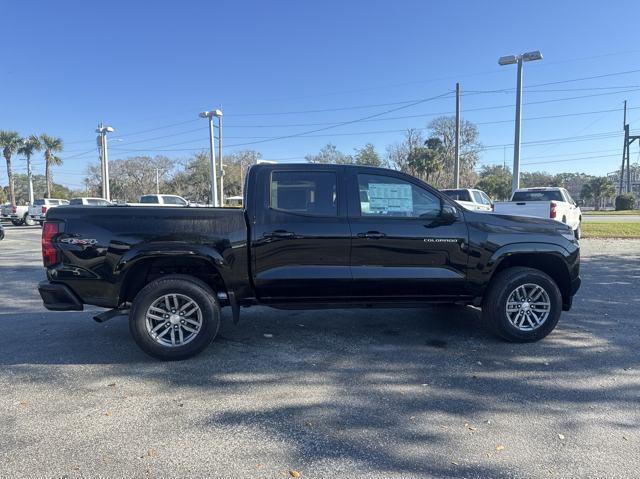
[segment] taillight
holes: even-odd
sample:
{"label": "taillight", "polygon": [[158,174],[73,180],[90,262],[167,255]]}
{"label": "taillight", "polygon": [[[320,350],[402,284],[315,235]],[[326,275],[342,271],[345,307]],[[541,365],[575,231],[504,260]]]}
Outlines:
{"label": "taillight", "polygon": [[557,209],[556,211],[557,205],[555,201],[551,201],[550,204],[550,218],[555,219],[557,214]]}
{"label": "taillight", "polygon": [[17,207],[18,206],[14,205],[12,207],[12,214],[17,214]]}
{"label": "taillight", "polygon": [[53,243],[53,239],[60,231],[60,224],[56,222],[46,222],[43,224],[42,237],[42,251],[43,263],[45,267],[52,266],[60,262],[59,252],[55,247]]}
{"label": "taillight", "polygon": [[41,209],[41,214],[44,215],[45,215],[47,210],[47,206],[42,206]]}

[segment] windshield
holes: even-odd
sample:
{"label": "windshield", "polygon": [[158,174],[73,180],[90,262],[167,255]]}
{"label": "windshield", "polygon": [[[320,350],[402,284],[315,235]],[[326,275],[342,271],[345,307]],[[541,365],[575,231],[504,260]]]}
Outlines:
{"label": "windshield", "polygon": [[539,190],[537,191],[519,191],[515,192],[513,196],[512,201],[556,201],[564,201],[561,192],[558,190]]}

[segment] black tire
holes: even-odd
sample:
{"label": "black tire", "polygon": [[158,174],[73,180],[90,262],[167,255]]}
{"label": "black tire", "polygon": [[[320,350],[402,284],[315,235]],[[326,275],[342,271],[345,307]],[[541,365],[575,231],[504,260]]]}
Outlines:
{"label": "black tire", "polygon": [[[208,285],[194,277],[183,275],[167,275],[148,284],[137,294],[133,302],[129,318],[130,331],[134,339],[140,348],[149,355],[162,360],[181,360],[195,356],[207,347],[216,336],[220,326],[220,307],[216,295]],[[147,327],[147,312],[154,302],[166,294],[176,294],[185,296],[195,302],[202,312],[202,323],[198,332],[192,340],[186,344],[175,346],[161,344],[152,337]]]}
{"label": "black tire", "polygon": [[577,227],[574,231],[574,235],[577,240],[580,240],[581,238],[581,222],[580,222]]}
{"label": "black tire", "polygon": [[12,218],[11,223],[15,226],[20,226],[24,223],[23,222],[22,220],[13,220]]}
{"label": "black tire", "polygon": [[5,233],[4,229],[0,229],[0,241],[4,239],[5,235]]}
{"label": "black tire", "polygon": [[[512,267],[500,272],[490,283],[482,307],[482,316],[499,336],[510,342],[534,342],[546,337],[557,325],[562,309],[562,297],[558,287],[551,277],[539,270],[523,267]],[[525,284],[534,284],[544,289],[549,298],[550,307],[548,315],[542,324],[535,329],[525,331],[513,325],[507,316],[507,301],[512,292],[519,286]]]}
{"label": "black tire", "polygon": [[33,226],[36,224],[32,217],[30,215],[26,214],[25,214],[23,218],[23,224],[27,226]]}

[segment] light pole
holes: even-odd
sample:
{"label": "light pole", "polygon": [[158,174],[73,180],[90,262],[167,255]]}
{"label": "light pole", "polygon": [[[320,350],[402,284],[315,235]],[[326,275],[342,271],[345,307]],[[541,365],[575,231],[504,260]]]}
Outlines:
{"label": "light pole", "polygon": [[222,128],[222,118],[223,114],[221,110],[217,109],[214,112],[214,116],[218,117],[218,151],[219,173],[219,185],[220,207],[224,206],[224,176],[225,174],[223,162],[222,147],[222,141],[223,137]]}
{"label": "light pole", "polygon": [[99,134],[98,143],[99,141],[99,149],[101,150],[102,180],[102,194],[104,199],[110,201],[109,175],[108,156],[107,138],[106,134],[115,131],[112,127],[104,125],[100,123],[95,131]]}
{"label": "light pole", "polygon": [[523,62],[541,60],[543,57],[540,51],[533,51],[517,55],[502,56],[499,60],[499,64],[503,66],[517,63],[517,76],[516,99],[516,112],[515,125],[514,148],[513,178],[512,181],[512,193],[519,188],[520,174],[520,147],[521,125],[522,80]]}
{"label": "light pole", "polygon": [[198,114],[202,118],[207,118],[209,125],[210,147],[210,157],[211,179],[211,200],[214,207],[218,206],[217,182],[215,154],[214,132],[213,117],[216,116],[222,116],[222,112],[218,109],[213,111],[205,111]]}

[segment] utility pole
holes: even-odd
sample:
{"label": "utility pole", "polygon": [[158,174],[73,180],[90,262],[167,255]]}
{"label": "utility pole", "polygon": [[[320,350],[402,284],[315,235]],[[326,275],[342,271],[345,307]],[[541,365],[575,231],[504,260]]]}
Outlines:
{"label": "utility pole", "polygon": [[158,195],[160,194],[159,183],[159,168],[155,168],[156,172],[156,194]]}
{"label": "utility pole", "polygon": [[459,172],[460,168],[459,153],[460,131],[460,84],[456,82],[456,114],[455,137],[455,152],[454,175],[454,188],[457,189],[459,188]]}
{"label": "utility pole", "polygon": [[102,175],[102,194],[104,199],[110,202],[109,174],[108,157],[107,137],[106,134],[115,131],[112,127],[103,125],[101,122],[96,130],[99,135],[99,146],[101,153]]}
{"label": "utility pole", "polygon": [[632,193],[630,163],[630,145],[637,140],[640,142],[640,135],[630,135],[630,126],[627,122],[627,102],[625,99],[624,104],[624,114],[623,119],[624,139],[622,161],[619,182],[619,194],[622,194],[625,187],[624,181],[625,173],[625,163],[626,165],[626,193]]}
{"label": "utility pole", "polygon": [[221,110],[215,110],[220,113],[216,115],[218,119],[218,147],[219,167],[220,175],[219,180],[219,184],[220,206],[224,206],[224,175],[225,175],[223,162],[222,147],[223,136],[222,129],[222,117],[223,115]]}
{"label": "utility pole", "polygon": [[214,207],[218,207],[217,180],[215,154],[214,132],[213,117],[216,116],[216,111],[207,111],[199,113],[199,117],[208,119],[210,142],[210,167],[211,189],[211,202]]}

